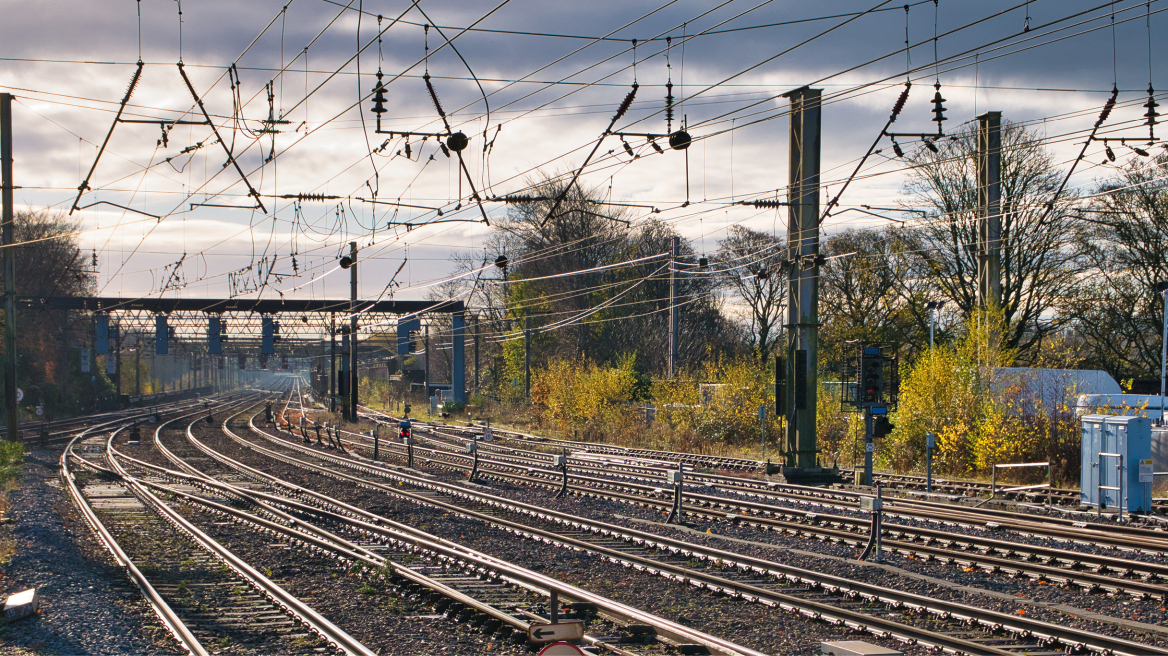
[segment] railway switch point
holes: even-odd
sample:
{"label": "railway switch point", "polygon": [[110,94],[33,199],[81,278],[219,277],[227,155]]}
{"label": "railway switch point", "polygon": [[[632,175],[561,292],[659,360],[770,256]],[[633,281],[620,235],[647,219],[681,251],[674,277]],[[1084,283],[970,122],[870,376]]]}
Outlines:
{"label": "railway switch point", "polygon": [[902,656],[903,652],[861,641],[838,641],[821,643],[821,653],[836,656]]}
{"label": "railway switch point", "polygon": [[538,656],[582,656],[588,653],[569,643],[563,641],[547,645],[547,646],[539,652]]}

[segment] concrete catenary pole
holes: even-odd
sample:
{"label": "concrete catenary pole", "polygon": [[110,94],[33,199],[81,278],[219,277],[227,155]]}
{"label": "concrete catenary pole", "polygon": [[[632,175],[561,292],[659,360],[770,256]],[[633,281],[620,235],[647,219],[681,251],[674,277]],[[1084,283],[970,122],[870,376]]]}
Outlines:
{"label": "concrete catenary pole", "polygon": [[8,440],[15,441],[20,439],[17,429],[18,417],[16,394],[17,383],[16,378],[15,285],[15,251],[10,245],[14,243],[14,233],[12,129],[12,94],[0,93],[0,185],[2,189],[2,217],[0,221],[3,247],[3,269],[5,281],[5,340],[4,387]]}
{"label": "concrete catenary pole", "polygon": [[672,239],[671,256],[669,275],[669,349],[668,375],[671,379],[676,375],[677,371],[679,327],[676,286],[677,276],[677,262],[680,246],[680,237],[674,235]]}
{"label": "concrete catenary pole", "polygon": [[806,479],[818,473],[816,432],[818,309],[818,289],[819,267],[815,262],[819,247],[819,204],[821,133],[821,90],[802,87],[783,95],[790,100],[791,123],[790,132],[788,252],[789,270],[786,374],[787,424],[785,467],[794,470],[785,473],[788,477]]}
{"label": "concrete catenary pole", "polygon": [[982,220],[979,230],[978,296],[980,308],[1000,307],[1002,302],[1001,269],[1001,112],[993,111],[978,116],[978,155],[977,164],[978,186],[978,202]]}
{"label": "concrete catenary pole", "polygon": [[356,315],[357,307],[358,284],[357,263],[357,242],[350,242],[350,255],[352,262],[350,269],[350,339],[348,401],[349,414],[347,420],[353,422],[357,422],[357,410],[359,394],[358,351],[358,320]]}

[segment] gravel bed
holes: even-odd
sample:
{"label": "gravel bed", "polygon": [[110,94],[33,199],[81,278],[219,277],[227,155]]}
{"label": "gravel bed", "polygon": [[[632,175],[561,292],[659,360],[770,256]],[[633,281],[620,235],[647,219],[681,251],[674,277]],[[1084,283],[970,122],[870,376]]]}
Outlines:
{"label": "gravel bed", "polygon": [[261,466],[270,473],[436,535],[523,566],[618,601],[768,653],[788,654],[818,652],[820,641],[859,639],[909,650],[905,653],[927,653],[922,650],[879,639],[842,627],[837,627],[767,607],[719,597],[713,593],[631,570],[591,554],[575,552],[527,540],[520,540],[502,530],[380,493],[361,489],[258,456],[226,439],[207,437],[208,443],[225,454],[254,466]]}
{"label": "gravel bed", "polygon": [[459,655],[486,654],[513,655],[527,654],[526,648],[510,642],[484,636],[452,621],[438,617],[425,605],[388,593],[384,586],[357,576],[335,559],[290,547],[282,537],[263,535],[232,525],[226,525],[223,518],[213,514],[200,512],[192,506],[179,506],[179,511],[208,534],[265,574],[269,572],[272,580],[377,653],[396,656],[440,654]]}
{"label": "gravel bed", "polygon": [[58,466],[59,450],[39,449],[26,453],[23,485],[10,493],[12,525],[4,527],[17,544],[17,554],[1,568],[0,591],[5,596],[34,586],[41,600],[41,614],[6,625],[0,632],[0,654],[26,654],[30,651],[60,654],[185,654],[164,628],[137,588],[96,539],[60,483]]}
{"label": "gravel bed", "polygon": [[[1026,578],[1014,578],[942,563],[886,553],[884,563],[892,567],[876,567],[856,561],[857,549],[833,542],[814,540],[720,522],[692,518],[692,530],[683,531],[664,525],[665,513],[615,501],[585,497],[554,499],[546,490],[502,484],[492,486],[493,492],[500,496],[556,510],[797,567],[850,578],[872,584],[1012,614],[1023,614],[1052,623],[1088,630],[1150,644],[1168,646],[1168,633],[1150,632],[1148,628],[1125,624],[1130,621],[1147,625],[1168,626],[1168,612],[1163,601],[1105,594],[1088,594],[1078,587],[1067,589]],[[1111,617],[1122,624],[1088,620],[1080,616],[1091,613]]]}
{"label": "gravel bed", "polygon": [[[1153,554],[1132,551],[1109,546],[1047,537],[1020,534],[1010,530],[986,528],[918,518],[885,516],[885,526],[926,528],[934,531],[940,530],[957,535],[987,538],[1014,543],[1158,564],[1163,564],[1163,557]],[[686,490],[731,499],[741,499],[745,497],[753,501],[762,501],[780,508],[787,508],[816,511],[823,518],[828,515],[854,518],[869,522],[869,515],[861,511],[843,508],[812,499],[805,500],[750,496],[723,491],[707,486],[695,486]],[[433,468],[430,472],[448,482],[461,483],[465,481],[465,476]],[[1067,593],[1096,597],[1099,595],[1087,595],[1083,588],[1076,587]],[[489,484],[500,489],[507,489],[508,485],[492,480]],[[850,548],[841,545],[842,552],[851,552]],[[821,512],[820,508],[830,508],[830,513]],[[633,506],[620,504],[624,507],[633,508]],[[805,538],[792,538],[801,541]]]}
{"label": "gravel bed", "polygon": [[[841,506],[831,501],[812,497],[803,498],[774,497],[761,490],[757,493],[725,490],[709,485],[687,483],[686,491],[735,500],[747,500],[787,508],[816,512],[825,512],[835,515],[867,520],[867,513]],[[1031,538],[1014,534],[1000,534],[993,530],[988,530],[981,526],[957,526],[951,522],[902,516],[896,517],[888,515],[885,523],[936,529],[940,525],[946,530],[967,535],[985,536],[1037,544],[1036,540],[1044,540],[1053,546],[1071,549],[1077,548],[1089,553],[1107,552],[1112,547],[1101,547],[1088,543],[1077,543],[1049,538]],[[618,483],[639,483],[645,485],[658,484],[664,488],[670,485],[663,480],[615,470],[611,472],[590,471],[583,475]],[[1079,518],[1087,522],[1090,528],[1105,529],[1114,522],[1106,519],[1098,522],[1093,514],[1084,514]],[[456,452],[461,452],[463,446],[447,438],[428,436],[424,439],[440,442]],[[1159,556],[1145,554],[1132,554],[1132,558],[1142,558],[1154,563]],[[1019,513],[1030,516],[1022,518],[1042,521],[1043,515],[1031,513]],[[958,511],[968,509],[956,504],[952,510]],[[1116,549],[1113,553],[1128,554],[1123,549]],[[484,456],[496,455],[484,449]],[[496,454],[505,458],[508,454]],[[1163,527],[1159,523],[1151,527]],[[512,462],[513,466],[524,466]]]}
{"label": "gravel bed", "polygon": [[[487,484],[499,496],[570,513],[808,569],[846,577],[892,588],[1011,614],[1016,613],[1054,623],[1161,646],[1168,646],[1168,632],[1159,627],[1168,626],[1168,612],[1163,601],[1105,594],[1088,594],[1080,587],[1066,589],[1025,578],[1015,579],[1006,576],[898,555],[886,555],[884,566],[876,567],[856,561],[857,549],[836,543],[791,536],[701,519],[690,532],[663,525],[666,513],[616,501],[583,497],[555,500],[547,488],[518,486],[493,480]],[[466,484],[464,474],[422,466],[422,470],[449,483]],[[1016,541],[1068,548],[1066,543],[1014,534]],[[733,543],[715,535],[740,540]],[[1098,549],[1115,556],[1116,550]]]}
{"label": "gravel bed", "polygon": [[[949,521],[890,514],[885,517],[885,525],[946,531],[958,535],[987,538],[1024,544],[1075,551],[1087,554],[1111,556],[1152,563],[1162,563],[1163,556],[1092,543],[1038,536],[1024,535],[1018,533],[967,524],[962,525]],[[828,500],[810,498],[791,498],[724,490],[708,485],[688,484],[685,491],[732,500],[749,501],[773,506],[779,509],[790,509],[814,512],[819,514],[857,519],[867,522],[870,515],[859,510],[841,506]],[[617,484],[631,482],[647,485],[658,484],[665,489],[671,486],[663,480],[657,480],[647,477],[632,481],[615,472],[610,475],[598,472],[589,472],[586,476],[607,480]],[[1091,516],[1087,519],[1090,528],[1107,530],[1108,522],[1096,523]],[[1033,515],[1025,518],[1040,522],[1043,516]],[[1168,549],[1168,532],[1164,536]],[[964,510],[959,506],[954,506],[955,511]],[[984,521],[993,521],[992,517]]]}

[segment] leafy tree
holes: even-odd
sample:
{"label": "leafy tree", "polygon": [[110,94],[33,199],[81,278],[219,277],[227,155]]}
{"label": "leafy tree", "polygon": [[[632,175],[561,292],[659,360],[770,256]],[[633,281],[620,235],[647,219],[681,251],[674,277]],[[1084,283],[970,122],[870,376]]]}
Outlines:
{"label": "leafy tree", "polygon": [[[88,316],[40,307],[16,310],[18,383],[26,390],[25,404],[29,407],[44,403],[48,413],[58,417],[83,410],[82,402],[109,391],[110,384],[103,371],[97,370],[97,363],[90,363],[95,369],[93,374],[81,375],[75,352],[70,350],[70,342],[86,344],[90,323]],[[93,295],[96,286],[90,258],[79,248],[79,224],[62,214],[46,211],[22,211],[15,214],[14,220],[16,295],[40,298]]]}

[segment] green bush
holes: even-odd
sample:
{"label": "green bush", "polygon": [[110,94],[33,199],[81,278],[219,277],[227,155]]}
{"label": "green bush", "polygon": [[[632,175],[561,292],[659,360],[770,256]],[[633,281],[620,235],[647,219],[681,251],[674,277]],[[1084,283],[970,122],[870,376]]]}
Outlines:
{"label": "green bush", "polygon": [[24,447],[23,443],[4,441],[0,443],[0,483],[8,482],[18,477],[21,471],[23,461]]}

